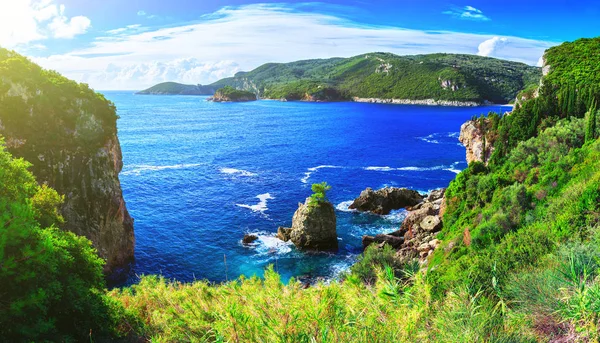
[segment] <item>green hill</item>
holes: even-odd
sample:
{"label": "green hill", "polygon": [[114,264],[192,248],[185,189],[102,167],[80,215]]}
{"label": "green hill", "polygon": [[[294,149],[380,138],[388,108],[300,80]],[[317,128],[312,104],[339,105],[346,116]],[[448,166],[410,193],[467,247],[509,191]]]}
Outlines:
{"label": "green hill", "polygon": [[310,60],[281,64],[269,63],[249,72],[237,73],[234,77],[221,80],[212,85],[220,87],[227,85],[237,88],[254,91],[264,98],[295,100],[341,100],[354,98],[409,99],[414,100],[433,99],[437,100],[506,103],[514,99],[519,91],[530,85],[537,84],[541,75],[540,68],[532,67],[525,64],[471,55],[438,54],[411,56],[399,56],[388,53],[372,53],[349,58],[336,58],[321,60]]}
{"label": "green hill", "polygon": [[239,72],[234,77],[223,79],[207,86],[183,85],[171,82],[159,84],[138,94],[179,94],[212,95],[216,89],[226,86],[253,92],[262,98],[313,101],[328,101],[351,100],[356,97],[363,98],[453,101],[482,103],[486,102],[505,103],[514,100],[519,91],[537,85],[541,76],[541,69],[520,63],[473,55],[437,54],[410,56],[400,56],[389,53],[372,53],[349,58],[339,58],[308,60],[289,63],[268,63],[248,72]]}
{"label": "green hill", "polygon": [[211,86],[194,85],[190,85],[182,84],[174,82],[164,82],[142,91],[136,93],[136,94],[153,95],[211,95],[215,92],[215,88]]}
{"label": "green hill", "polygon": [[256,101],[258,97],[254,93],[247,91],[243,90],[239,90],[229,86],[225,86],[225,87],[218,89],[212,97],[208,99],[211,101],[218,102],[241,102]]}

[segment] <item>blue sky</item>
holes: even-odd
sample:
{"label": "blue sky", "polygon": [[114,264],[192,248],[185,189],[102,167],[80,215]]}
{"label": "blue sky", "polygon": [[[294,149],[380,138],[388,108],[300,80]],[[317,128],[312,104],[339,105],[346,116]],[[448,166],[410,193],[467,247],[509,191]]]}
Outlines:
{"label": "blue sky", "polygon": [[89,83],[95,89],[141,89],[163,81],[207,84],[242,70],[249,70],[267,62],[285,62],[309,58],[346,57],[374,51],[385,51],[401,54],[413,54],[439,52],[467,53],[513,60],[535,65],[547,47],[582,37],[600,36],[600,5],[592,1],[506,1],[328,0],[314,2],[248,1],[244,0],[214,1],[148,0],[144,1],[20,0],[0,0],[0,46],[17,50],[45,67],[54,69],[76,80]]}

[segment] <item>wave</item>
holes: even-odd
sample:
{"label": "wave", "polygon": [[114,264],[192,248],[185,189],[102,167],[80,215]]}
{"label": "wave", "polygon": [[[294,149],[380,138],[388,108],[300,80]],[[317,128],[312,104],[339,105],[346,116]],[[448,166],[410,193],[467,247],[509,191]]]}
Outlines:
{"label": "wave", "polygon": [[306,184],[314,172],[318,171],[320,169],[333,169],[344,168],[340,166],[330,165],[320,165],[320,166],[309,168],[306,170],[308,171],[303,174],[305,175],[301,180],[301,182]]}
{"label": "wave", "polygon": [[222,173],[230,175],[236,175],[246,177],[253,177],[258,175],[258,174],[244,170],[232,168],[221,168],[220,171]]}
{"label": "wave", "polygon": [[372,166],[364,168],[364,170],[373,171],[391,171],[396,170],[396,168],[392,168],[387,166],[383,167]]}
{"label": "wave", "polygon": [[[461,132],[448,132],[444,133],[434,133],[427,136],[421,137],[416,137],[419,139],[428,143],[435,144],[441,144],[440,140],[443,139],[447,140],[447,138],[453,138],[457,139],[459,137],[460,133]],[[441,143],[447,143],[449,142],[445,141]]]}
{"label": "wave", "polygon": [[357,212],[357,210],[353,209],[349,209],[349,207],[353,202],[353,200],[350,200],[339,203],[340,204],[336,205],[336,209],[343,212]]}
{"label": "wave", "polygon": [[199,166],[202,164],[177,164],[175,165],[160,166],[146,165],[133,165],[131,166],[133,169],[125,171],[120,174],[124,175],[139,175],[143,172],[147,172],[167,170],[185,169],[194,168]]}
{"label": "wave", "polygon": [[283,255],[292,252],[293,243],[289,242],[285,242],[277,238],[275,234],[262,231],[249,233],[257,236],[258,238],[256,241],[246,247],[255,249],[258,255],[268,256],[269,255]]}
{"label": "wave", "polygon": [[241,204],[236,204],[236,206],[249,209],[253,211],[254,212],[258,212],[263,213],[268,210],[267,203],[268,199],[274,199],[274,197],[269,193],[264,193],[266,194],[261,194],[255,197],[259,199],[259,200],[258,204],[253,205]]}

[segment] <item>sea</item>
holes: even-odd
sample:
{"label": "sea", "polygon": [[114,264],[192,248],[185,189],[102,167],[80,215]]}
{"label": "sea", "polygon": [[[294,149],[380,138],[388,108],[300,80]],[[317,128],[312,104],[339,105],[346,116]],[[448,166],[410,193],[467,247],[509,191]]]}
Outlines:
{"label": "sea", "polygon": [[[124,165],[120,179],[127,207],[135,220],[135,262],[127,284],[135,283],[141,275],[159,274],[168,279],[186,282],[203,279],[216,283],[241,277],[261,276],[270,264],[286,283],[291,278],[303,280],[331,280],[342,276],[362,252],[362,236],[390,232],[398,229],[407,213],[402,209],[383,216],[351,211],[347,206],[366,188],[405,187],[424,193],[447,185],[466,166],[465,149],[458,141],[460,125],[475,115],[511,110],[502,106],[457,107],[394,105],[345,102],[325,103],[262,101],[243,103],[214,103],[201,96],[137,95],[130,91],[103,92],[116,105],[118,114],[118,133],[122,148]],[[339,251],[332,253],[311,253],[299,251],[290,243],[275,238],[278,226],[289,227],[298,204],[310,196],[312,183],[327,182],[332,187],[327,196],[336,208]],[[260,237],[255,243],[245,246],[240,242],[248,232]]]}

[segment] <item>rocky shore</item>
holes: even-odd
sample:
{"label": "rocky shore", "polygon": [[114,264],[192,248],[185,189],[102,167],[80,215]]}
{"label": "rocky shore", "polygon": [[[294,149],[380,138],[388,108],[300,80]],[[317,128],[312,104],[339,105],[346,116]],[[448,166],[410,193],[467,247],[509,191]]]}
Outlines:
{"label": "rocky shore", "polygon": [[452,101],[446,100],[424,99],[420,100],[402,99],[391,99],[369,98],[364,98],[354,97],[353,102],[370,103],[387,104],[410,105],[442,106],[467,107],[474,107],[482,105],[486,105],[490,103],[481,103],[470,101]]}
{"label": "rocky shore", "polygon": [[390,233],[373,236],[363,236],[363,247],[366,248],[374,243],[381,248],[387,244],[397,250],[396,257],[400,263],[407,263],[414,260],[418,260],[421,264],[426,263],[427,259],[439,245],[440,241],[436,237],[442,228],[442,218],[444,213],[445,203],[445,188],[432,191],[426,198],[414,206],[407,208],[408,213],[399,230]]}

